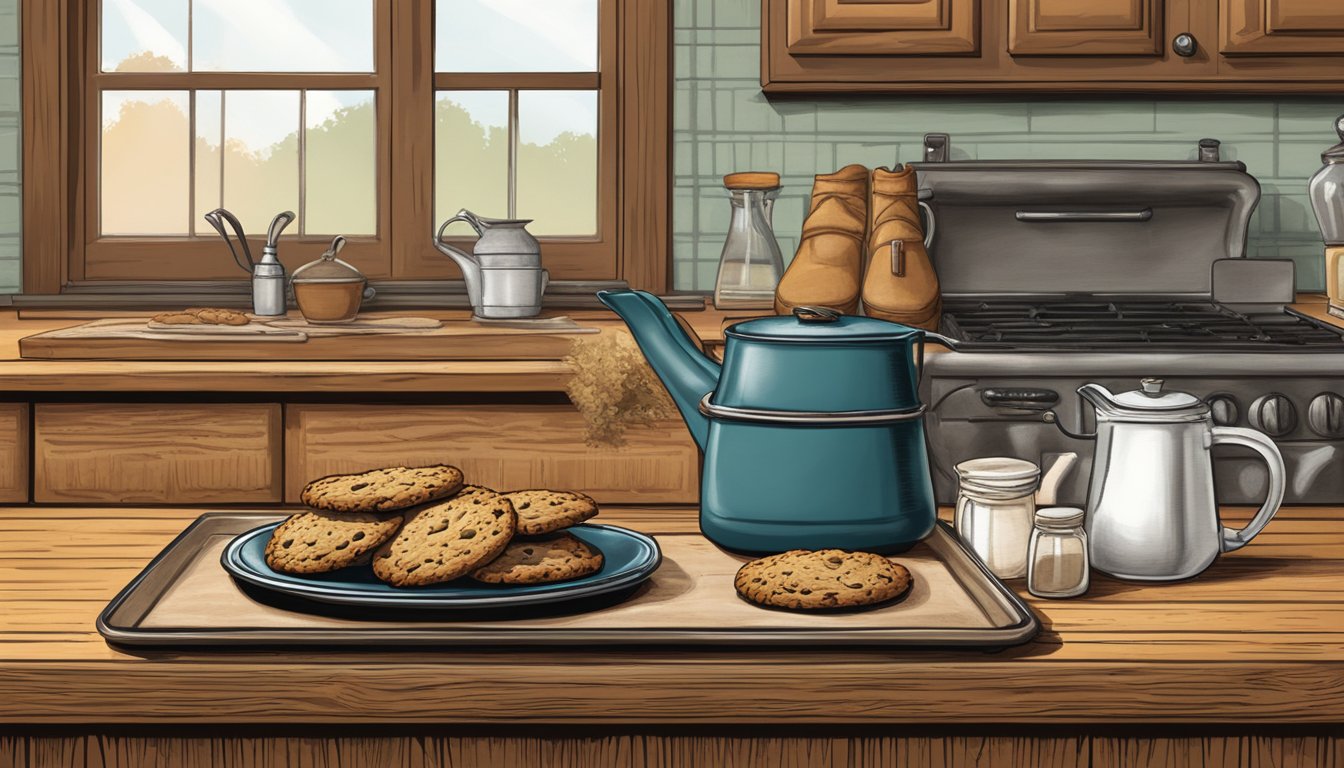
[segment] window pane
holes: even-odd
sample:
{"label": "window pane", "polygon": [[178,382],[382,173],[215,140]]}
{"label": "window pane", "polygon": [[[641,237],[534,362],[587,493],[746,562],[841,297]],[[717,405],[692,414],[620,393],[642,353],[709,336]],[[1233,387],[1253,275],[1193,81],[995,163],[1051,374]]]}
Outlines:
{"label": "window pane", "polygon": [[223,145],[222,91],[200,91],[195,93],[195,149],[194,170],[195,210],[190,218],[194,233],[208,235],[215,234],[215,230],[202,218],[204,214],[222,206],[222,158],[221,149]]}
{"label": "window pane", "polygon": [[108,91],[103,93],[100,156],[100,229],[103,234],[122,235],[181,235],[189,232],[189,157],[190,137],[188,95],[185,91]]}
{"label": "window pane", "polygon": [[192,67],[194,71],[266,72],[373,72],[373,0],[194,0],[192,22]]}
{"label": "window pane", "polygon": [[598,0],[436,0],[436,70],[442,72],[591,72],[597,70]]}
{"label": "window pane", "polygon": [[517,159],[517,216],[535,220],[528,230],[537,235],[594,235],[597,231],[597,91],[521,91],[518,96],[519,144]]}
{"label": "window pane", "polygon": [[119,71],[150,72],[184,71],[187,67],[188,0],[104,0],[102,6],[101,67],[104,72]]}
{"label": "window pane", "polygon": [[283,210],[299,211],[299,154],[298,139],[300,104],[299,91],[226,91],[224,95],[224,206],[238,216],[249,236],[263,237],[272,218]]}
{"label": "window pane", "polygon": [[[508,216],[508,122],[509,100],[507,91],[441,91],[436,102],[435,178],[435,199],[436,221],[441,222],[465,207],[483,216],[502,217]],[[464,229],[470,229],[464,224],[458,224]]]}
{"label": "window pane", "polygon": [[374,93],[370,91],[307,91],[306,96],[305,207],[304,233],[309,234],[376,235],[377,180],[376,171],[376,126]]}

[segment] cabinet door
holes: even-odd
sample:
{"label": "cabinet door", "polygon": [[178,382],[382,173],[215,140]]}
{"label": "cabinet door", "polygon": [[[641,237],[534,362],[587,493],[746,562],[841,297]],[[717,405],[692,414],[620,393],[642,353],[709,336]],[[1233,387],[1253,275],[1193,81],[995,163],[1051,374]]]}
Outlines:
{"label": "cabinet door", "polygon": [[1009,0],[1009,52],[1014,55],[1113,55],[1158,56],[1162,54],[1162,20],[1165,14],[1164,0],[1093,0],[1083,3],[1072,0]]}
{"label": "cabinet door", "polygon": [[788,50],[790,54],[919,55],[973,55],[979,52],[979,0],[788,0]]}
{"label": "cabinet door", "polygon": [[1252,55],[1283,55],[1344,54],[1344,3],[1339,0],[1220,0],[1221,36],[1221,52],[1229,56]]}

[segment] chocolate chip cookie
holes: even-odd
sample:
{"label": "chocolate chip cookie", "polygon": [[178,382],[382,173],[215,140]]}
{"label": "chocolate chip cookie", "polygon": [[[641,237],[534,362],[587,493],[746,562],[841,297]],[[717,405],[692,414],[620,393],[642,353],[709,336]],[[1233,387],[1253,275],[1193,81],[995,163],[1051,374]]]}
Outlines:
{"label": "chocolate chip cookie", "polygon": [[347,513],[310,510],[293,515],[274,530],[265,550],[266,562],[274,571],[293,574],[312,574],[328,572],[365,562],[375,549],[393,536],[403,522],[400,516],[389,517],[362,513]]}
{"label": "chocolate chip cookie", "polygon": [[451,496],[463,487],[463,474],[460,469],[449,465],[435,465],[415,468],[399,467],[376,469],[354,474],[328,476],[308,483],[299,497],[305,505],[318,509],[348,512],[393,512]]}
{"label": "chocolate chip cookie", "polygon": [[548,534],[577,524],[596,516],[599,510],[595,501],[586,495],[577,492],[542,490],[517,490],[505,494],[514,507],[519,519],[518,534],[531,536]]}
{"label": "chocolate chip cookie", "polygon": [[514,539],[500,556],[472,573],[472,578],[482,582],[504,584],[536,584],[558,582],[581,577],[600,571],[605,561],[601,552],[571,534],[561,533],[534,539]]}
{"label": "chocolate chip cookie", "polygon": [[734,585],[739,596],[758,605],[796,610],[823,610],[875,605],[893,600],[906,593],[913,581],[909,570],[877,554],[830,549],[817,551],[795,550],[759,559],[743,565],[737,573]]}
{"label": "chocolate chip cookie", "polygon": [[151,318],[152,323],[173,325],[188,324],[198,324],[240,326],[249,324],[250,319],[246,313],[222,308],[202,308],[196,307],[179,311],[159,313]]}
{"label": "chocolate chip cookie", "polygon": [[373,559],[373,571],[378,578],[397,587],[425,586],[457,579],[490,562],[504,551],[516,529],[516,514],[507,498],[491,490],[469,485],[452,498],[435,502],[406,513],[404,524],[394,537],[379,548]]}

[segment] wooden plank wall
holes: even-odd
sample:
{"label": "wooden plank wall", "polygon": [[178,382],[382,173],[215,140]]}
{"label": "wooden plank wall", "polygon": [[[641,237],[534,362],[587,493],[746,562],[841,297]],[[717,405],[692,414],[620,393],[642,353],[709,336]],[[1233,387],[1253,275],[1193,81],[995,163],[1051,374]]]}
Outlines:
{"label": "wooden plank wall", "polygon": [[580,737],[433,736],[429,737],[286,737],[70,735],[0,735],[0,768],[151,768],[261,766],[265,768],[431,768],[461,766],[512,768],[519,766],[636,766],[652,768],[719,766],[725,768],[836,768],[871,765],[887,768],[1154,768],[1341,768],[1344,764],[1344,738],[1337,736],[1151,738],[1098,736],[983,736],[761,737],[631,735]]}

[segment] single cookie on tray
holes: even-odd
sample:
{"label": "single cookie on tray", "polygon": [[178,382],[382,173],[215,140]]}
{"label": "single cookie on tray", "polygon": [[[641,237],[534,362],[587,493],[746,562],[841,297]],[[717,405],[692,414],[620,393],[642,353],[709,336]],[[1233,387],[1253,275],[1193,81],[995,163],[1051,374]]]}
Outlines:
{"label": "single cookie on tray", "polygon": [[421,467],[396,467],[376,469],[359,473],[329,476],[310,482],[302,491],[300,499],[305,505],[318,509],[348,512],[393,512],[451,496],[462,489],[464,478],[461,469],[448,465],[433,465]]}
{"label": "single cookie on tray", "polygon": [[481,582],[503,584],[537,584],[557,582],[583,577],[600,571],[605,561],[602,553],[571,534],[561,533],[533,539],[514,539],[500,556],[472,573],[472,578]]}
{"label": "single cookie on tray", "polygon": [[830,549],[817,551],[795,550],[745,563],[736,574],[734,585],[739,596],[758,605],[795,610],[837,609],[876,605],[896,599],[906,593],[913,581],[909,570],[877,554]]}
{"label": "single cookie on tray", "polygon": [[599,510],[597,503],[590,497],[577,492],[535,489],[508,492],[504,494],[512,503],[518,515],[518,534],[531,536],[549,534],[581,523],[597,515]]}
{"label": "single cookie on tray", "polygon": [[504,551],[516,531],[516,515],[511,504],[504,496],[485,488],[467,486],[458,495],[411,510],[397,534],[379,548],[373,559],[373,571],[378,578],[397,587],[422,586],[450,581],[466,575],[496,558]]}
{"label": "single cookie on tray", "polygon": [[365,562],[375,549],[393,536],[403,521],[400,516],[387,517],[364,513],[346,513],[308,510],[291,516],[274,530],[265,550],[266,562],[274,571],[293,574],[312,574],[329,572]]}

